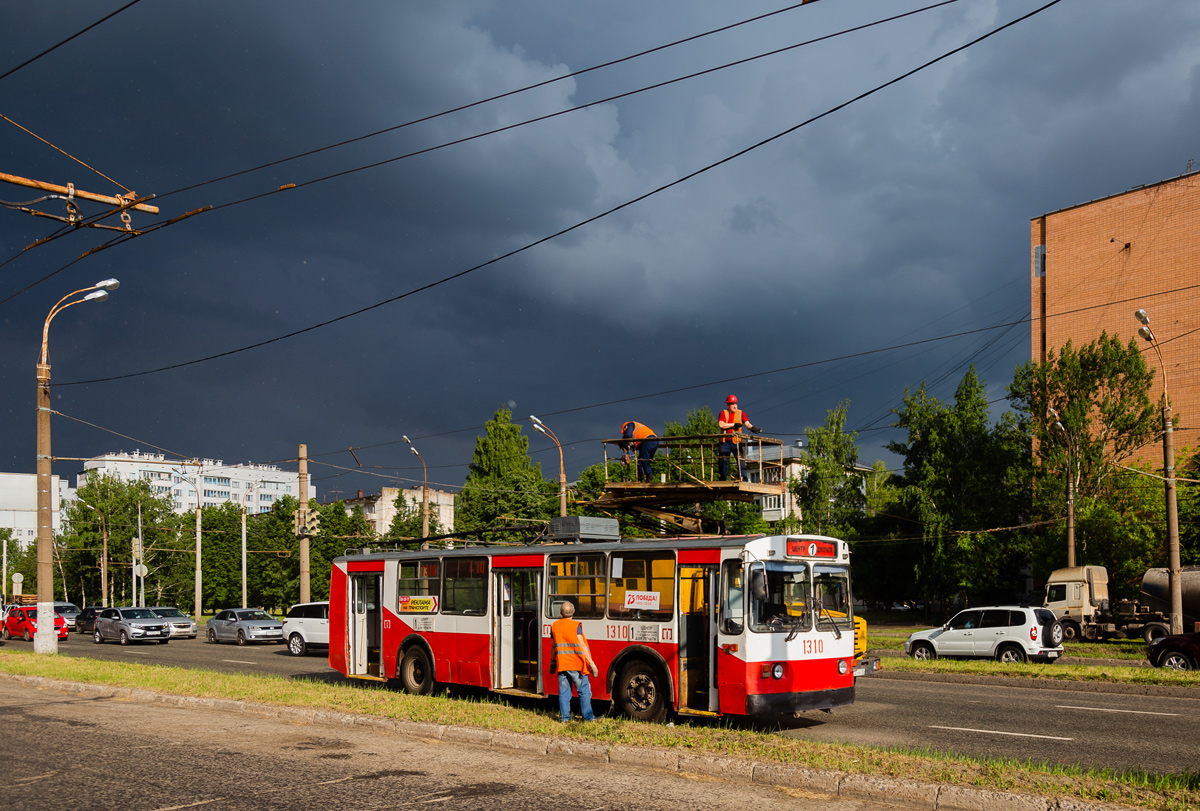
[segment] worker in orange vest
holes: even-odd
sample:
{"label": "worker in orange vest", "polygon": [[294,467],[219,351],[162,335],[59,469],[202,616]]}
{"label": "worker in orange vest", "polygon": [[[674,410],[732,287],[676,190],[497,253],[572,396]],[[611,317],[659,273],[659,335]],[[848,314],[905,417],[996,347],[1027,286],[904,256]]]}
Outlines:
{"label": "worker in orange vest", "polygon": [[574,620],[575,606],[569,601],[564,601],[560,609],[560,618],[551,625],[552,650],[551,659],[551,670],[557,673],[560,720],[564,723],[571,721],[570,706],[573,687],[578,693],[583,721],[588,722],[595,720],[591,704],[591,690],[588,671],[594,676],[598,675],[598,668],[591,655],[589,646],[583,632],[582,624]]}
{"label": "worker in orange vest", "polygon": [[731,394],[726,399],[726,408],[721,411],[718,417],[718,426],[724,435],[718,447],[719,479],[724,480],[728,479],[729,458],[733,458],[737,466],[737,478],[743,481],[747,480],[743,474],[741,460],[743,449],[741,445],[741,427],[745,427],[754,433],[760,433],[761,429],[751,425],[744,411],[740,410],[736,396]]}
{"label": "worker in orange vest", "polygon": [[631,447],[637,450],[637,477],[639,481],[650,482],[652,478],[652,461],[659,447],[659,440],[653,430],[647,426],[634,421],[627,421],[622,426],[621,436],[625,441],[620,444],[627,455]]}

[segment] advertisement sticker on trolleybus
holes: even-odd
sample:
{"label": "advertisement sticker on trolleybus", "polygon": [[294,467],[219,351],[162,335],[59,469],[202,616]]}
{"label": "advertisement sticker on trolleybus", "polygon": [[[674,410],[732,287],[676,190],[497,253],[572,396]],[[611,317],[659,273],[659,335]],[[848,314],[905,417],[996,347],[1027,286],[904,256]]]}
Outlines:
{"label": "advertisement sticker on trolleybus", "polygon": [[420,613],[433,613],[437,611],[438,598],[435,596],[413,596],[401,595],[398,597],[399,609],[400,612]]}
{"label": "advertisement sticker on trolleybus", "polygon": [[629,609],[640,610],[658,610],[660,607],[660,597],[659,592],[631,591],[626,591],[624,607]]}

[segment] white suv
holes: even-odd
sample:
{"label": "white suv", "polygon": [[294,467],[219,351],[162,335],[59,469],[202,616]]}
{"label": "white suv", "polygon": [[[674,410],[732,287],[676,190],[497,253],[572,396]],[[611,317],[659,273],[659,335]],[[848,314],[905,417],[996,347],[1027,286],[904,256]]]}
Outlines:
{"label": "white suv", "polygon": [[996,606],[968,609],[960,612],[941,628],[915,632],[905,641],[905,653],[915,659],[935,659],[939,657],[994,658],[1002,662],[1024,662],[1029,660],[1053,662],[1062,655],[1063,629],[1051,611],[1040,607],[1018,606]]}
{"label": "white suv", "polygon": [[296,656],[304,656],[310,646],[328,647],[329,639],[328,625],[329,603],[325,601],[299,604],[292,606],[287,613],[283,625],[283,636],[287,643],[289,654]]}

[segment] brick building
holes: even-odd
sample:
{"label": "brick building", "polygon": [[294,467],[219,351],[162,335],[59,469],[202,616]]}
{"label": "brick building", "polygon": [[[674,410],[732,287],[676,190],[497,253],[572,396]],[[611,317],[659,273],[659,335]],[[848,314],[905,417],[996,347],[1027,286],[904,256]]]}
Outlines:
{"label": "brick building", "polygon": [[[1138,308],[1146,310],[1163,356],[1162,366],[1149,343],[1137,338],[1149,366],[1156,371],[1151,396],[1157,401],[1163,390],[1164,369],[1176,423],[1175,450],[1200,446],[1200,300],[1200,171],[1049,213],[1031,220],[1031,356],[1035,362],[1045,362],[1048,350],[1057,350],[1070,339],[1076,347],[1095,341],[1103,330],[1127,343],[1141,325],[1133,315]],[[1139,458],[1160,468],[1162,464],[1162,444],[1146,446]]]}

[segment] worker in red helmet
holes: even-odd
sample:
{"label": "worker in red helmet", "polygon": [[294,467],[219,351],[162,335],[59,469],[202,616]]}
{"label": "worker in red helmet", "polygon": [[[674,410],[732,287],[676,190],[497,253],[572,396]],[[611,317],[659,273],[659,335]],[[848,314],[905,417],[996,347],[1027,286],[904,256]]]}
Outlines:
{"label": "worker in red helmet", "polygon": [[719,477],[722,481],[727,479],[730,459],[734,459],[737,466],[737,478],[743,481],[747,480],[743,473],[741,459],[743,450],[740,430],[744,427],[754,433],[758,433],[762,430],[751,424],[746,415],[739,407],[737,397],[731,394],[726,399],[726,408],[721,411],[718,420],[718,426],[724,436],[718,447],[718,455]]}

